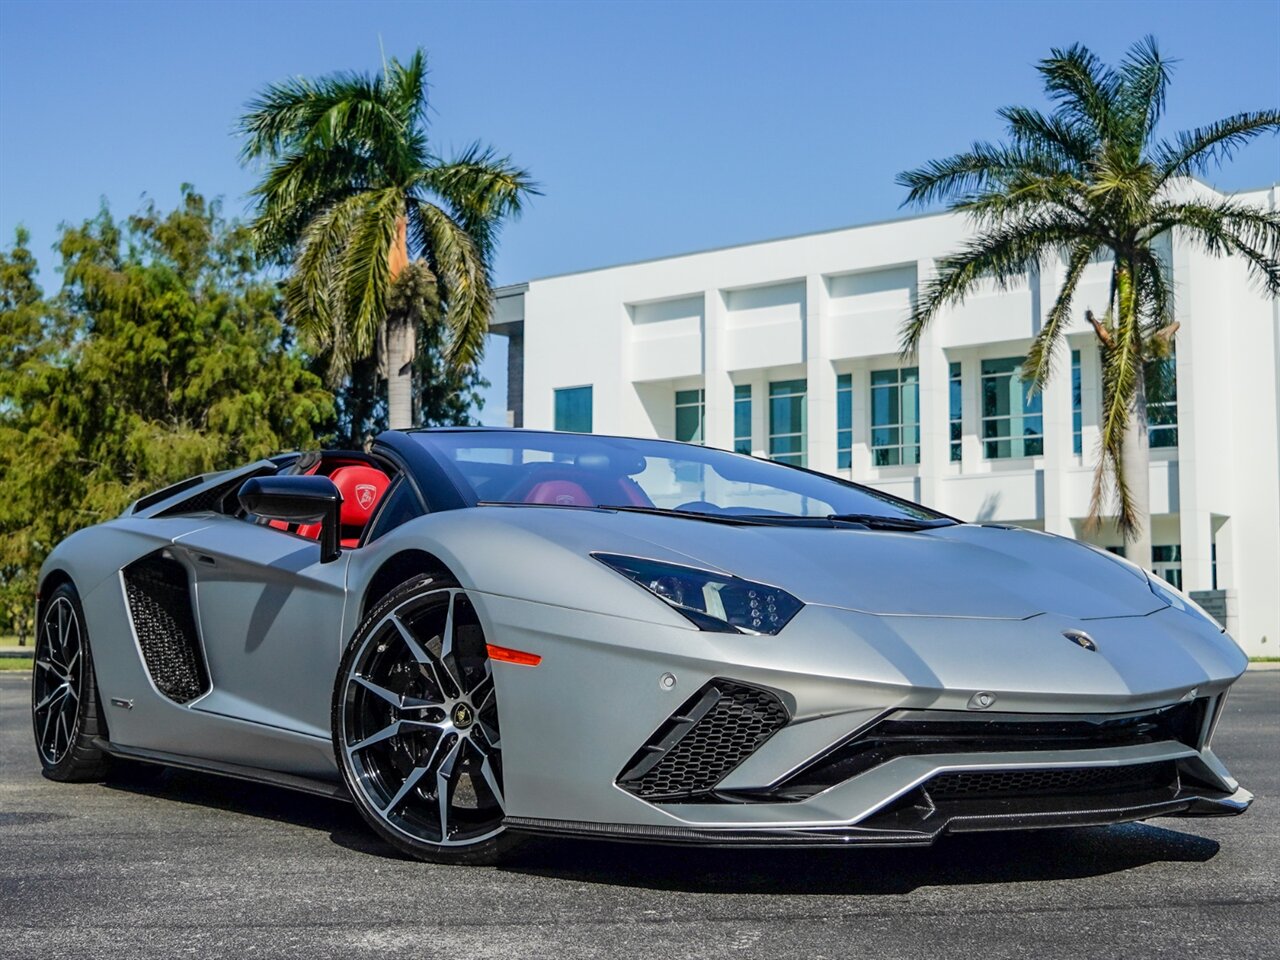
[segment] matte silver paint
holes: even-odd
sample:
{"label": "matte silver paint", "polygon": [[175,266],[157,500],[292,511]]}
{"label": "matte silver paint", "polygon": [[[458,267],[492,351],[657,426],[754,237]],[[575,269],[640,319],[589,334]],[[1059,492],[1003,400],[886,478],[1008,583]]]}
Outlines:
{"label": "matte silver paint", "polygon": [[[1060,713],[1126,712],[1223,694],[1245,669],[1247,659],[1233,641],[1199,616],[1171,608],[1153,594],[1141,572],[1075,542],[1031,531],[964,525],[914,532],[718,525],[679,518],[557,507],[482,506],[423,516],[323,566],[316,542],[214,513],[155,519],[163,503],[74,534],[52,552],[41,575],[68,574],[81,593],[103,698],[134,706],[110,711],[110,739],[119,747],[336,782],[328,716],[339,656],[356,629],[370,583],[383,565],[400,551],[427,551],[445,564],[477,609],[488,642],[540,654],[541,665],[493,664],[501,713],[506,811],[511,816],[596,824],[687,825],[727,829],[852,825],[939,770],[1052,765],[1105,765],[1141,759],[1191,758],[1227,791],[1239,788],[1209,749],[1170,743],[1102,750],[901,757],[799,803],[653,805],[620,789],[613,781],[640,744],[696,689],[718,676],[775,690],[794,719],[724,781],[732,789],[767,787],[885,712],[898,708]],[[147,675],[130,622],[120,571],[130,561],[163,547],[187,568],[194,584],[198,628],[212,679],[211,692],[183,707],[160,695]],[[598,550],[702,567],[781,587],[807,604],[776,637],[702,632],[665,604],[589,556]],[[1091,651],[1063,638],[1083,629],[1096,645]]]}

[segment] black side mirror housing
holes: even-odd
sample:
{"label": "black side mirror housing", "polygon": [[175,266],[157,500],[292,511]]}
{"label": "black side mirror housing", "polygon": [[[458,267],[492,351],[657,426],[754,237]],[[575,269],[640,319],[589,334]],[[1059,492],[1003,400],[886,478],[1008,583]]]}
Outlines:
{"label": "black side mirror housing", "polygon": [[238,498],[242,507],[251,514],[288,523],[321,523],[320,563],[335,561],[341,554],[340,539],[340,513],[343,500],[341,493],[328,477],[299,475],[254,477],[245,481],[238,491]]}

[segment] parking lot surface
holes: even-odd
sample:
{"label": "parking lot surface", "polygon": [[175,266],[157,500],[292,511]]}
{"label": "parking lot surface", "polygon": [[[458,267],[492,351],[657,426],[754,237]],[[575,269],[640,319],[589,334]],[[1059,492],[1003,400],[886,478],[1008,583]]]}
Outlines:
{"label": "parking lot surface", "polygon": [[0,672],[0,958],[309,957],[519,958],[538,957],[701,958],[705,957],[906,958],[1278,957],[1280,940],[1280,671],[1248,673],[1235,688],[1214,748],[1257,800],[1246,816],[1226,819],[1172,819],[1115,827],[950,838],[930,849],[855,851],[716,851],[565,841],[532,843],[498,869],[443,867],[403,860],[370,833],[349,805],[172,769],[155,778],[121,773],[103,784],[57,785],[40,777],[29,728],[29,675]]}

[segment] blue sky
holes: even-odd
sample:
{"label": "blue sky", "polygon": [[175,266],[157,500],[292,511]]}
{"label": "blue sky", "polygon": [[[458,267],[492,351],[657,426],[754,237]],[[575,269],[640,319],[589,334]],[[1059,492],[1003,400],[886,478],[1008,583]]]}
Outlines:
{"label": "blue sky", "polygon": [[[1165,53],[1179,59],[1164,129],[1194,127],[1233,112],[1280,105],[1280,0],[1124,2],[669,3],[330,3],[274,2],[94,3],[1,1],[0,6],[0,232],[7,244],[19,222],[30,228],[47,286],[57,284],[51,247],[58,223],[90,217],[104,197],[118,213],[132,211],[145,195],[172,204],[184,180],[241,214],[253,172],[239,168],[232,126],[246,100],[265,83],[291,75],[379,67],[379,38],[390,56],[424,46],[430,55],[435,143],[445,154],[478,138],[494,144],[531,170],[546,192],[505,235],[495,270],[500,283],[642,258],[898,216],[902,192],[892,181],[898,171],[962,148],[973,138],[998,138],[997,106],[1041,101],[1033,64],[1053,46],[1082,41],[1111,62],[1144,33],[1154,33]],[[1280,179],[1280,139],[1256,143],[1213,180],[1226,190],[1265,185]],[[484,419],[500,423],[504,398],[501,348],[492,350],[485,369],[495,386]]]}

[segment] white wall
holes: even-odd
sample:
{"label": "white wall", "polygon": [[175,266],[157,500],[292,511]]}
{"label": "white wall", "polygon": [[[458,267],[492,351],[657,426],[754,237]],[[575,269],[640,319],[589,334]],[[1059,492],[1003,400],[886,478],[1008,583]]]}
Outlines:
{"label": "white wall", "polygon": [[[850,372],[855,386],[852,478],[929,503],[960,518],[1022,523],[1076,536],[1089,509],[1100,405],[1096,348],[1084,311],[1106,312],[1110,263],[1091,264],[1075,297],[1068,349],[1058,359],[1057,375],[1044,392],[1045,452],[1021,460],[986,460],[981,443],[979,372],[982,359],[1024,355],[1057,291],[1063,267],[1053,263],[1002,288],[992,282],[962,305],[939,315],[920,346],[921,464],[909,467],[872,468],[867,423],[870,370],[898,365],[900,326],[937,259],[957,248],[969,231],[964,219],[944,213],[691,254],[532,281],[525,295],[524,415],[527,428],[551,428],[555,388],[592,384],[595,431],[646,436],[674,434],[674,390],[705,387],[707,443],[732,446],[734,384],[753,384],[753,451],[766,451],[768,382],[803,377],[808,380],[809,466],[836,473],[836,376]],[[1258,293],[1238,261],[1214,259],[1178,241],[1172,251],[1178,333],[1179,450],[1153,452],[1150,480],[1158,543],[1180,542],[1186,589],[1209,588],[1211,546],[1217,541],[1219,585],[1231,591],[1232,633],[1253,654],[1280,655],[1280,441],[1276,380],[1280,367],[1280,307]],[[962,462],[949,460],[948,368],[952,360],[961,363],[964,379]],[[1069,347],[1081,348],[1083,363],[1083,457],[1072,452]],[[1276,206],[1275,189],[1241,196],[1251,203]],[[1189,185],[1189,192],[1213,193],[1202,185]]]}

